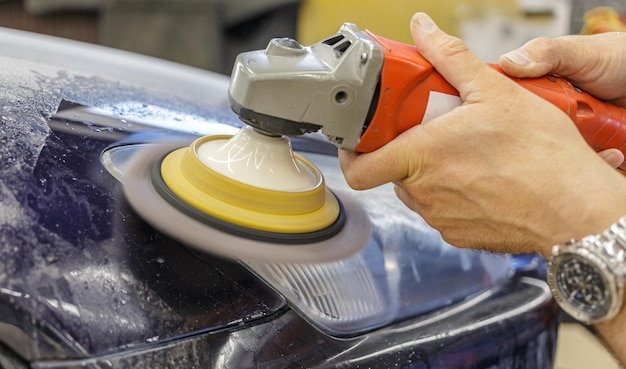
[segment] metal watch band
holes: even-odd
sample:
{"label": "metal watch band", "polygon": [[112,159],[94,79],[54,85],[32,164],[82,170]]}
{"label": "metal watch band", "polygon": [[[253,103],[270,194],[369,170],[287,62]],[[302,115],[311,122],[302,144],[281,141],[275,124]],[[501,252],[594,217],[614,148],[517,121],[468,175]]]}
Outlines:
{"label": "metal watch band", "polygon": [[601,240],[596,241],[601,251],[603,251],[610,261],[615,264],[616,272],[622,272],[621,275],[625,277],[624,262],[626,259],[626,216],[624,216],[602,233]]}
{"label": "metal watch band", "polygon": [[626,281],[626,215],[601,233],[587,236],[578,241],[574,240],[569,241],[563,245],[557,245],[553,247],[553,254],[548,273],[548,283],[556,300],[567,313],[579,320],[586,323],[594,323],[610,319],[616,315],[622,308],[624,291],[624,285]]}

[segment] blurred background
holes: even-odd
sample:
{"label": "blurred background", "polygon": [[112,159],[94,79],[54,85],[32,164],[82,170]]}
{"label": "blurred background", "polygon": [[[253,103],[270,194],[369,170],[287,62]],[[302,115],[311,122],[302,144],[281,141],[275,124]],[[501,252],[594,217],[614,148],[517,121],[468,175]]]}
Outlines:
{"label": "blurred background", "polygon": [[410,16],[417,11],[424,11],[430,14],[445,31],[463,38],[474,52],[486,61],[495,61],[500,54],[522,45],[525,41],[540,36],[551,37],[580,32],[583,27],[583,16],[588,10],[600,6],[608,6],[620,13],[626,11],[626,0],[392,0],[388,1],[366,0],[0,0],[0,26],[30,31],[123,49],[174,61],[229,75],[235,56],[242,51],[264,48],[271,37],[294,37],[306,46],[334,33],[343,22],[351,22],[382,36],[411,43],[408,27]]}

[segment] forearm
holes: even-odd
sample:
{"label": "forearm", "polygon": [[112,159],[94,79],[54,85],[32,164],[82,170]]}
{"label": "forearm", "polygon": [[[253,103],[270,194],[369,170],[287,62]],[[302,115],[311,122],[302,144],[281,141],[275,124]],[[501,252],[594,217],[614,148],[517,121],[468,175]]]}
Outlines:
{"label": "forearm", "polygon": [[594,326],[607,348],[620,363],[622,367],[626,367],[626,309],[623,309],[616,317],[609,321],[598,323]]}

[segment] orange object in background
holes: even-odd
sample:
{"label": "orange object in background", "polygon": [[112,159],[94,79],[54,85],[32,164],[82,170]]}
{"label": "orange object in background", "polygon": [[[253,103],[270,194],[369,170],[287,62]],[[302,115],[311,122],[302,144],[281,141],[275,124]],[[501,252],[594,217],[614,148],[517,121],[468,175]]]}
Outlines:
{"label": "orange object in background", "polygon": [[580,33],[584,35],[588,35],[609,32],[626,32],[626,25],[621,15],[612,7],[597,7],[587,11],[584,15],[584,24]]}

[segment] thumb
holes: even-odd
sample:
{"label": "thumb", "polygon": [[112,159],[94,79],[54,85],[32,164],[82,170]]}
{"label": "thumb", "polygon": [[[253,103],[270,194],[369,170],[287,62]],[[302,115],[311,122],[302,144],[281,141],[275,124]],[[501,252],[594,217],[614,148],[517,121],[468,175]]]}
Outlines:
{"label": "thumb", "polygon": [[539,38],[529,41],[520,48],[503,55],[499,60],[500,67],[506,73],[518,78],[533,77],[539,77],[549,73],[554,73],[574,81],[589,83],[603,77],[613,80],[617,70],[621,76],[625,62],[624,54],[621,47],[626,41],[626,33],[620,32],[610,32],[588,36],[571,35],[554,38]]}
{"label": "thumb", "polygon": [[609,32],[588,36],[575,35],[563,36],[555,38],[539,38],[530,41],[520,48],[502,56],[499,61],[500,67],[505,73],[517,78],[538,77],[551,73],[566,78],[580,88],[600,99],[609,101],[622,106],[626,105],[626,98],[623,87],[626,80],[623,72],[626,67],[626,55],[622,46],[626,43],[626,32]]}

